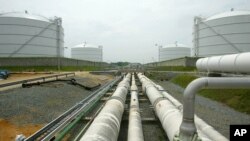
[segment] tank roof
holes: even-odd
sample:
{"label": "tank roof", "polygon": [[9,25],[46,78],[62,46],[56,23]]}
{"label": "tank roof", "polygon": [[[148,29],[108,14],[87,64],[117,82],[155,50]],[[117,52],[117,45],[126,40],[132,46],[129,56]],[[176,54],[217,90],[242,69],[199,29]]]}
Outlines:
{"label": "tank roof", "polygon": [[0,17],[12,17],[23,18],[37,20],[49,22],[51,22],[51,20],[43,16],[31,14],[29,13],[24,12],[26,13],[22,12],[9,12],[7,13],[0,13]]}
{"label": "tank roof", "polygon": [[178,47],[190,48],[186,45],[177,43],[173,43],[175,44],[168,44],[162,47],[165,48]]}
{"label": "tank roof", "polygon": [[93,44],[89,44],[84,43],[77,45],[71,48],[99,48],[99,46]]}
{"label": "tank roof", "polygon": [[226,12],[222,12],[224,13],[217,14],[206,19],[206,21],[213,20],[221,18],[229,17],[236,16],[246,15],[250,15],[250,11],[228,11]]}

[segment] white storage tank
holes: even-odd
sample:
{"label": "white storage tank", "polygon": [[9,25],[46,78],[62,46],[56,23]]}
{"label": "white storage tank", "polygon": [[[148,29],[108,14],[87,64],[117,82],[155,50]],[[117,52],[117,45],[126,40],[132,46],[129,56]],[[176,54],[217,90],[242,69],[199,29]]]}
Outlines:
{"label": "white storage tank", "polygon": [[61,18],[48,19],[48,18],[42,16],[30,14],[26,11],[22,13],[20,12],[1,13],[0,16],[0,57],[56,57],[60,55],[62,58],[64,51],[64,32],[62,26],[62,22]]}
{"label": "white storage tank", "polygon": [[236,11],[232,10],[227,12],[212,16],[203,20],[201,17],[195,17],[194,22],[194,30],[193,34],[194,36],[193,40],[194,46],[194,56],[203,57],[218,55],[231,54],[235,53],[250,52],[250,11]]}
{"label": "white storage tank", "polygon": [[190,55],[190,48],[185,45],[177,43],[173,44],[169,44],[163,47],[161,45],[159,48],[159,61],[163,61],[175,59],[185,57],[189,57]]}
{"label": "white storage tank", "polygon": [[71,48],[71,57],[75,59],[91,61],[96,62],[102,62],[103,60],[103,50],[102,46],[98,46],[90,44],[83,43],[83,44],[76,45],[76,46]]}

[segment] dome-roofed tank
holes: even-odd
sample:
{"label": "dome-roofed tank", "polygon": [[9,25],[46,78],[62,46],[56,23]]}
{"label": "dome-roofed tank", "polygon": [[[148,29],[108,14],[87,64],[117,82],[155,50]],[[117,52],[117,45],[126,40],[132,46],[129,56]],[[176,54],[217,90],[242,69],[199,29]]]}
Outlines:
{"label": "dome-roofed tank", "polygon": [[161,45],[159,48],[159,61],[171,60],[173,59],[180,58],[188,56],[190,56],[190,48],[187,46],[182,44],[176,43],[174,44],[169,44],[163,47]]}
{"label": "dome-roofed tank", "polygon": [[91,61],[96,62],[102,62],[103,60],[103,53],[102,48],[103,50],[102,46],[92,45],[93,44],[82,43],[84,44],[80,44],[75,46],[71,48],[71,57],[75,59]]}
{"label": "dome-roofed tank", "polygon": [[231,54],[235,53],[250,52],[250,11],[235,11],[233,10],[226,12],[209,17],[210,18],[203,19],[200,17],[195,17],[194,22],[194,34],[193,32],[194,37],[193,41],[194,45],[194,49],[193,49],[195,56],[204,57],[212,56],[217,55]]}
{"label": "dome-roofed tank", "polygon": [[45,17],[28,13],[27,11],[23,12],[23,13],[19,12],[15,12],[3,13],[0,14],[0,57],[50,57],[63,56],[64,35],[62,25],[61,27],[62,22],[61,18],[56,17],[53,19],[49,19]]}

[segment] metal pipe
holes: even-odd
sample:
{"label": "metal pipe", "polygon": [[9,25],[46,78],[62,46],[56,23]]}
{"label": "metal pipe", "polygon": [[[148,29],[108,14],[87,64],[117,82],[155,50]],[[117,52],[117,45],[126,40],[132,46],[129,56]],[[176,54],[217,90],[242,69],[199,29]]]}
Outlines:
{"label": "metal pipe", "polygon": [[[198,134],[200,138],[204,141],[211,141],[214,137],[219,138],[221,138],[218,140],[223,141],[227,140],[226,138],[217,131],[211,126],[197,116],[195,114],[195,126],[196,124]],[[183,111],[183,107],[181,103],[165,91],[160,85],[156,85],[156,87],[157,87],[160,92],[161,90],[162,95],[167,98],[170,102],[172,102],[173,105],[182,112]]]}
{"label": "metal pipe", "polygon": [[117,88],[114,93],[107,102],[102,110],[94,120],[86,132],[79,141],[94,141],[98,140],[103,141],[115,141],[117,140],[120,128],[120,124],[124,110],[124,105],[128,91],[129,90],[131,74],[127,74],[117,87]]}
{"label": "metal pipe", "polygon": [[128,137],[128,141],[144,141],[144,139],[143,135],[141,119],[139,107],[138,94],[138,89],[136,85],[135,80],[134,73],[132,76],[131,94],[130,107],[129,120]]}
{"label": "metal pipe", "polygon": [[246,53],[232,54],[228,55],[216,56],[208,57],[197,60],[196,65],[197,69],[201,71],[214,72],[220,72],[239,73],[249,73],[250,71],[250,61],[248,60],[250,57],[250,52],[244,52]]}
{"label": "metal pipe", "polygon": [[[203,78],[199,78],[191,82],[187,87],[184,92],[183,107],[183,116],[182,123],[180,127],[180,134],[179,134],[181,139],[190,138],[191,136],[191,138],[195,135],[197,130],[194,123],[194,107],[195,95],[198,91],[199,90],[203,88],[207,88],[214,89],[214,88],[219,89],[226,89],[228,88],[232,89],[239,88],[245,88],[249,89],[250,87],[250,78],[241,78],[237,77],[232,78],[228,77],[221,78],[209,77],[205,77]],[[225,138],[211,134],[208,136],[213,140],[217,140],[219,141],[226,140]]]}
{"label": "metal pipe", "polygon": [[145,76],[140,73],[138,73],[138,77],[140,80],[142,84],[142,86],[151,103],[154,107],[157,117],[158,117],[162,124],[163,128],[169,139],[169,140],[173,140],[175,136],[179,131],[179,127],[181,123],[181,119],[182,115],[180,111],[168,100],[162,96],[162,95],[157,89],[152,82],[149,81]]}

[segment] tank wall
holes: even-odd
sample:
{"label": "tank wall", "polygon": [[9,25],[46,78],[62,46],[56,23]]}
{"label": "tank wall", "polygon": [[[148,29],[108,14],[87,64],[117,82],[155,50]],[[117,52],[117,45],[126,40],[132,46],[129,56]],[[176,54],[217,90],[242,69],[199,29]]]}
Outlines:
{"label": "tank wall", "polygon": [[167,48],[160,48],[159,51],[159,61],[163,61],[168,60],[179,58],[185,57],[189,57],[190,55],[190,48],[173,47],[171,47],[173,48],[169,47]]}
{"label": "tank wall", "polygon": [[[0,57],[53,57],[58,56],[57,33],[57,26],[53,23],[42,21],[22,18],[10,17],[0,17]],[[60,56],[63,56],[64,52],[64,32],[62,27],[60,27],[60,52]],[[17,52],[14,54],[12,53]]]}
{"label": "tank wall", "polygon": [[85,48],[81,47],[83,48],[72,48],[71,51],[71,57],[75,59],[86,60],[90,61],[101,62],[103,61],[102,50],[101,48]]}
{"label": "tank wall", "polygon": [[232,54],[236,53],[245,52],[249,52],[250,50],[250,16],[248,15],[237,16],[227,17],[216,19],[210,20],[206,20],[198,24],[198,33],[194,33],[194,34],[198,34],[198,39],[197,41],[199,46],[198,53],[200,57],[206,57],[216,55]]}

